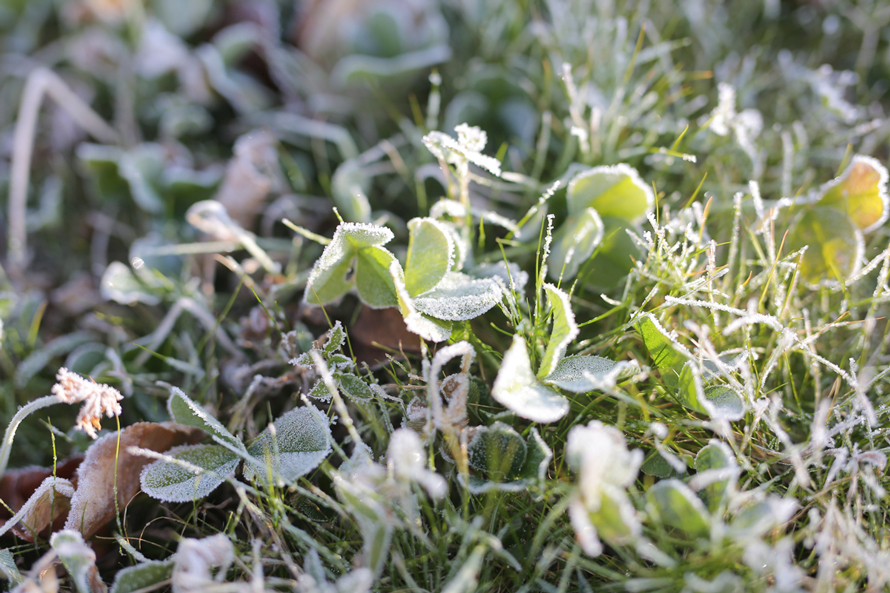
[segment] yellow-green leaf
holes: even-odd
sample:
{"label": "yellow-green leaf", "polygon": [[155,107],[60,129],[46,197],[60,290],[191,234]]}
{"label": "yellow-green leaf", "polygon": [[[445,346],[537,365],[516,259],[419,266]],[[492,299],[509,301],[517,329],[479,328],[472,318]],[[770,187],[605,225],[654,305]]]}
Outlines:
{"label": "yellow-green leaf", "polygon": [[879,227],[887,218],[890,207],[890,198],[887,191],[888,172],[886,168],[873,158],[860,155],[856,155],[842,175],[823,187],[823,195],[817,203],[821,206],[829,206],[843,210],[849,215],[855,225],[864,232],[869,232]]}

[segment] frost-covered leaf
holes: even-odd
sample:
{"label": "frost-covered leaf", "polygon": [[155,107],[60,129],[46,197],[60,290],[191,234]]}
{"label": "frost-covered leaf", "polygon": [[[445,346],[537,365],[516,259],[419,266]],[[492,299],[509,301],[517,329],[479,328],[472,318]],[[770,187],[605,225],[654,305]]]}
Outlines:
{"label": "frost-covered leaf", "polygon": [[[548,466],[553,457],[552,451],[543,440],[536,428],[532,427],[529,435],[525,441],[525,461],[511,481],[499,481],[479,476],[470,476],[468,486],[471,493],[475,495],[480,495],[493,490],[508,492],[520,492],[524,491],[537,482],[545,478]],[[502,423],[496,422],[491,428]]]}
{"label": "frost-covered leaf", "polygon": [[864,244],[861,232],[850,217],[842,215],[836,208],[828,206],[811,206],[798,213],[792,221],[785,248],[792,253],[808,246],[800,266],[801,277],[808,285],[834,285],[856,274],[859,270],[864,252]]}
{"label": "frost-covered leaf", "polygon": [[[321,256],[316,262],[307,281],[304,299],[309,304],[323,305],[338,299],[351,289],[356,281],[355,276],[354,261],[358,252],[373,247],[378,247],[387,243],[394,237],[392,231],[383,227],[365,223],[341,223],[337,228],[331,241],[325,248]],[[365,263],[366,267],[373,268],[376,261],[381,258],[371,255]],[[370,290],[374,281],[368,280],[372,284],[366,289]]]}
{"label": "frost-covered leaf", "polygon": [[570,182],[566,198],[570,217],[578,216],[587,208],[593,207],[601,217],[615,217],[631,222],[639,221],[654,207],[654,192],[640,177],[635,169],[625,164],[610,166],[600,166],[579,174]]}
{"label": "frost-covered leaf", "polygon": [[656,451],[648,456],[639,469],[645,474],[663,479],[670,478],[678,478],[685,475],[685,471],[681,473],[676,470],[661,454]]}
{"label": "frost-covered leaf", "polygon": [[565,353],[568,346],[579,333],[579,329],[575,321],[575,317],[570,304],[568,294],[551,284],[545,283],[543,287],[551,309],[552,325],[551,333],[537,376],[540,380],[554,372]]}
{"label": "frost-covered leaf", "polygon": [[134,593],[167,580],[171,577],[174,566],[174,561],[152,561],[124,568],[117,572],[109,593]]}
{"label": "frost-covered leaf", "polygon": [[612,288],[623,284],[627,276],[634,267],[634,262],[643,260],[645,253],[634,241],[627,232],[632,231],[639,233],[639,229],[631,223],[620,218],[606,216],[601,214],[604,229],[602,241],[596,249],[596,253],[589,264],[591,272],[585,278],[588,285],[605,288]]}
{"label": "frost-covered leaf", "polygon": [[289,411],[274,422],[274,436],[268,429],[259,435],[247,450],[254,460],[245,464],[245,476],[250,480],[258,476],[264,480],[271,469],[272,476],[278,476],[286,482],[291,482],[313,470],[327,457],[331,450],[331,434],[328,419],[309,405]]}
{"label": "frost-covered leaf", "polygon": [[98,574],[98,570],[95,564],[96,556],[91,547],[87,545],[79,532],[66,529],[53,534],[50,540],[51,546],[58,556],[65,568],[79,593],[98,593],[106,590]]}
{"label": "frost-covered leaf", "polygon": [[[659,369],[674,369],[678,372],[688,359],[674,348],[673,339],[665,334],[662,329],[649,316],[645,316],[639,323],[638,328],[643,338],[644,343],[653,361],[653,366]],[[670,373],[663,373],[666,378]],[[674,381],[675,385],[677,380],[675,375]]]}
{"label": "frost-covered leaf", "polygon": [[[117,509],[124,509],[140,490],[140,474],[144,466],[151,463],[152,459],[132,454],[129,448],[140,448],[162,453],[175,446],[194,443],[204,435],[200,431],[179,424],[142,422],[126,427],[118,433],[110,433],[94,441],[87,451],[85,458],[77,470],[77,487],[71,500],[71,507],[65,527],[79,531],[88,539],[116,515]],[[118,497],[115,503],[115,491]]]}
{"label": "frost-covered leaf", "polygon": [[172,387],[170,397],[168,401],[168,410],[171,418],[177,423],[198,428],[211,435],[223,441],[233,448],[242,451],[246,451],[244,444],[227,430],[219,421],[198,404],[189,398],[178,387]]}
{"label": "frost-covered leaf", "polygon": [[682,482],[676,479],[668,479],[657,483],[647,490],[646,499],[654,515],[664,526],[679,530],[691,537],[707,537],[710,532],[710,517],[701,500]]}
{"label": "frost-covered leaf", "polygon": [[501,482],[516,479],[524,466],[527,454],[527,446],[521,435],[509,426],[500,422],[496,422],[492,426],[479,428],[467,445],[468,459],[469,465],[492,481]]}
{"label": "frost-covered leaf", "polygon": [[792,498],[783,498],[776,495],[769,495],[765,499],[746,506],[736,513],[729,525],[729,534],[738,539],[744,539],[759,538],[775,528],[784,524],[792,518],[798,507],[798,501]]}
{"label": "frost-covered leaf", "polygon": [[690,361],[683,366],[679,376],[679,390],[678,394],[682,403],[691,409],[708,414],[712,417],[724,419],[730,421],[736,421],[744,417],[745,407],[742,397],[733,389],[725,385],[704,386],[703,391],[705,402],[701,401],[695,382],[693,370],[695,363]]}
{"label": "frost-covered leaf", "polygon": [[[697,480],[702,481],[705,477],[707,483],[701,485],[700,494],[709,510],[714,512],[726,496],[727,490],[737,477],[737,465],[734,455],[727,445],[717,440],[711,440],[708,445],[702,448],[696,456],[694,464]],[[710,472],[709,476],[704,474]]]}
{"label": "frost-covered leaf", "polygon": [[372,308],[378,309],[398,306],[398,301],[393,280],[389,272],[389,267],[395,259],[391,253],[380,247],[373,246],[358,250],[355,277],[356,288],[359,296],[365,304]]}
{"label": "frost-covered leaf", "polygon": [[594,208],[586,208],[585,210],[566,221],[555,234],[548,261],[548,274],[554,280],[564,279],[569,280],[576,276],[582,264],[588,260],[603,238],[604,228],[602,219]]}
{"label": "frost-covered leaf", "polygon": [[449,321],[461,321],[473,319],[483,314],[495,306],[501,299],[503,295],[497,283],[490,279],[475,279],[467,275],[457,272],[449,272],[434,289],[414,298],[414,305],[418,311],[434,318]]}
{"label": "frost-covered leaf", "polygon": [[322,348],[323,357],[327,358],[332,356],[340,350],[346,341],[346,331],[338,319],[327,333],[327,339]]}
{"label": "frost-covered leaf", "polygon": [[[438,131],[431,132],[422,138],[426,146],[437,158],[453,164],[457,164],[469,162],[487,170],[498,177],[501,173],[500,162],[495,158],[485,155],[480,152],[487,142],[486,134],[478,128],[461,124],[455,128],[459,134],[459,141],[448,135]],[[476,132],[473,140],[468,138],[466,132],[462,133],[462,129]]]}
{"label": "frost-covered leaf", "polygon": [[0,572],[7,581],[12,585],[16,585],[22,582],[23,578],[16,564],[13,556],[9,549],[0,549]]}
{"label": "frost-covered leaf", "polygon": [[0,529],[0,535],[11,530],[20,538],[32,543],[43,531],[52,526],[56,519],[66,514],[70,507],[70,500],[74,494],[74,489],[72,484],[69,480],[52,476],[48,476],[42,481],[12,518],[7,519],[5,523]]}
{"label": "frost-covered leaf", "polygon": [[613,545],[625,545],[631,542],[636,535],[641,531],[640,523],[632,504],[624,491],[612,485],[605,485],[602,490],[599,504],[599,508],[590,512],[590,520],[596,528],[598,536]]}
{"label": "frost-covered leaf", "polygon": [[822,196],[818,201],[819,206],[828,206],[839,209],[847,213],[858,228],[866,233],[873,231],[886,221],[890,207],[890,197],[887,190],[888,172],[886,168],[873,158],[861,155],[855,155],[850,164],[841,176],[821,188]]}
{"label": "frost-covered leaf", "polygon": [[131,305],[139,302],[149,305],[156,305],[160,303],[162,297],[151,292],[150,287],[145,285],[132,271],[125,263],[115,261],[108,265],[101,279],[101,293],[103,298],[122,304]]}
{"label": "frost-covered leaf", "polygon": [[404,282],[404,276],[400,265],[397,260],[391,264],[390,271],[397,293],[399,308],[409,331],[418,335],[423,339],[435,342],[441,342],[446,340],[452,335],[452,325],[450,321],[435,319],[422,313],[416,308],[414,299],[409,295]]}
{"label": "frost-covered leaf", "polygon": [[334,377],[341,392],[348,396],[354,401],[359,402],[368,401],[374,397],[374,393],[369,385],[364,380],[352,373],[335,373]]}
{"label": "frost-covered leaf", "polygon": [[141,489],[155,499],[168,502],[186,502],[204,498],[225,481],[225,477],[233,473],[241,458],[225,448],[217,445],[186,445],[169,450],[166,455],[201,469],[207,473],[197,473],[180,465],[164,460],[158,460],[144,468],[140,477]]}
{"label": "frost-covered leaf", "polygon": [[544,382],[575,393],[582,393],[614,387],[618,381],[637,375],[641,372],[640,366],[634,361],[613,361],[602,357],[590,355],[578,355],[563,358],[552,372],[543,379]]}
{"label": "frost-covered leaf", "polygon": [[519,416],[540,423],[556,422],[568,413],[569,403],[565,397],[540,383],[536,378],[531,368],[531,363],[524,338],[517,334],[514,338],[511,346],[506,353],[492,389],[492,397]]}
{"label": "frost-covered leaf", "polygon": [[431,218],[414,218],[408,224],[410,235],[405,268],[405,284],[409,294],[415,296],[433,289],[444,277],[453,265],[455,253],[455,247],[450,235],[443,224]]}

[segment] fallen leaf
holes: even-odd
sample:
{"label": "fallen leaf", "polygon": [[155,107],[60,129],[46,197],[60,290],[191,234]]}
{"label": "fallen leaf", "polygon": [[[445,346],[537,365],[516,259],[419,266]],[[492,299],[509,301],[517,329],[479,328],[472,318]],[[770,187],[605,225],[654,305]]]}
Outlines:
{"label": "fallen leaf", "polygon": [[416,334],[409,332],[401,313],[398,308],[375,309],[362,305],[358,318],[349,331],[352,347],[358,362],[366,362],[373,367],[387,361],[385,354],[388,350],[409,352],[413,353],[420,352],[420,339]]}
{"label": "fallen leaf", "polygon": [[[64,528],[79,531],[86,539],[94,534],[115,516],[117,509],[123,509],[140,490],[140,475],[144,466],[151,463],[152,459],[130,455],[126,450],[130,447],[139,447],[163,453],[174,446],[197,443],[204,435],[203,431],[173,423],[156,423],[142,422],[122,429],[118,444],[118,433],[107,434],[93,443],[77,471],[78,484],[71,501],[71,509]],[[114,493],[115,485],[117,490],[117,504],[115,504]],[[117,472],[115,484],[115,467]]]}
{"label": "fallen leaf", "polygon": [[[0,519],[7,519],[20,510],[25,503],[33,494],[45,479],[54,475],[53,468],[28,467],[19,469],[9,470],[5,472],[0,480],[0,499],[5,504],[0,506]],[[58,464],[55,471],[55,477],[66,479],[76,485],[75,472],[84,458],[82,454],[67,459]],[[7,508],[13,510],[11,514]]]}
{"label": "fallen leaf", "polygon": [[38,487],[13,518],[7,520],[0,532],[5,532],[9,527],[18,537],[32,543],[35,537],[51,527],[68,512],[70,505],[70,500],[74,493],[74,488],[68,480],[51,476],[46,478]]}

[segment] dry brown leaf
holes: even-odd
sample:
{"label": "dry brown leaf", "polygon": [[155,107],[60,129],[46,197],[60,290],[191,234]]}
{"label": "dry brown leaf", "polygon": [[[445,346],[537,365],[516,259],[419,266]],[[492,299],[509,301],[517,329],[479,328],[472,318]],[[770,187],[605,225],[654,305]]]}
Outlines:
{"label": "dry brown leaf", "polygon": [[406,324],[398,308],[372,309],[363,305],[356,322],[350,327],[349,332],[354,354],[359,361],[368,363],[372,367],[387,363],[386,353],[400,352],[409,353],[420,352],[420,340],[419,336],[408,331]]}
{"label": "dry brown leaf", "polygon": [[3,530],[9,527],[18,537],[32,543],[37,535],[42,534],[68,513],[70,505],[70,500],[74,493],[74,488],[69,480],[50,476],[44,479],[32,495],[22,506],[15,516],[5,522]]}
{"label": "dry brown leaf", "polygon": [[130,455],[126,450],[130,447],[139,447],[158,452],[164,452],[175,446],[198,442],[205,434],[200,430],[173,423],[154,423],[145,422],[132,425],[121,431],[119,444],[117,433],[110,433],[95,441],[88,450],[84,460],[77,470],[78,485],[71,500],[71,509],[64,528],[80,531],[87,539],[115,517],[117,511],[114,498],[115,478],[115,469],[117,465],[117,508],[123,509],[140,490],[140,474],[144,466],[151,463],[152,459]]}
{"label": "dry brown leaf", "polygon": [[[72,481],[76,487],[75,473],[78,467],[83,460],[83,455],[78,455],[67,459],[58,464],[54,473],[53,468],[31,467],[9,470],[5,472],[0,480],[0,499],[5,504],[0,506],[0,519],[7,519],[20,510],[25,503],[34,493],[44,480],[52,475]],[[12,510],[12,514],[8,511],[7,507]]]}

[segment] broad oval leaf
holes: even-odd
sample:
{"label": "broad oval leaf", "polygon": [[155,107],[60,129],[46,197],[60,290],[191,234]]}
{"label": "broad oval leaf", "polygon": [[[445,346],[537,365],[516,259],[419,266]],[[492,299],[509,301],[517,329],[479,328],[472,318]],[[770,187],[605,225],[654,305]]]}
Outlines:
{"label": "broad oval leaf", "polygon": [[680,531],[691,537],[708,537],[710,530],[710,517],[702,502],[695,495],[684,483],[676,479],[668,479],[657,483],[646,492],[646,499],[655,515],[663,525]]}
{"label": "broad oval leaf", "polygon": [[680,472],[675,468],[656,450],[646,459],[640,467],[640,471],[648,475],[663,479],[684,477],[686,471]]}
{"label": "broad oval leaf", "polygon": [[140,476],[141,489],[153,498],[168,502],[186,502],[204,498],[225,481],[225,477],[233,473],[240,460],[237,455],[225,448],[217,445],[187,445],[168,450],[168,456],[204,470],[208,473],[197,473],[180,465],[164,460],[158,460],[144,468]]}
{"label": "broad oval leaf", "polygon": [[[687,360],[673,345],[674,340],[666,334],[663,328],[647,314],[639,323],[638,328],[655,367],[659,369],[674,369],[678,372]],[[676,385],[676,379],[672,382]]]}
{"label": "broad oval leaf", "polygon": [[355,283],[353,260],[359,250],[371,247],[378,247],[390,241],[394,235],[389,229],[368,223],[341,223],[337,228],[331,241],[326,247],[310,273],[304,295],[304,299],[308,304],[321,305],[331,302],[341,297],[352,288]]}
{"label": "broad oval leaf", "polygon": [[236,450],[246,451],[244,444],[227,430],[219,421],[198,404],[189,398],[178,387],[172,387],[170,397],[168,401],[168,410],[172,419],[179,424],[195,427],[223,441]]}
{"label": "broad oval leaf", "polygon": [[434,318],[449,321],[463,321],[473,319],[483,314],[495,306],[501,299],[503,295],[499,286],[493,279],[474,279],[467,275],[457,272],[449,272],[434,289],[413,299],[414,305],[418,311]]}
{"label": "broad oval leaf", "polygon": [[[536,428],[532,427],[529,435],[525,441],[525,462],[518,470],[511,481],[494,481],[478,476],[470,476],[468,484],[469,491],[476,496],[494,490],[505,492],[523,492],[531,485],[545,478],[548,466],[553,457],[552,451],[541,437]],[[492,428],[502,423],[496,421]],[[510,431],[514,430],[508,426]]]}
{"label": "broad oval leaf", "polygon": [[641,526],[635,510],[625,491],[610,484],[603,486],[599,503],[599,508],[595,511],[590,512],[590,520],[596,528],[598,536],[613,545],[624,545],[632,542],[635,537],[641,532]]}
{"label": "broad oval leaf", "polygon": [[351,373],[335,373],[334,376],[340,391],[350,397],[353,401],[360,402],[368,401],[373,398],[375,394],[367,383],[359,377]]}
{"label": "broad oval leaf", "polygon": [[161,301],[161,297],[151,292],[132,271],[129,266],[121,262],[115,261],[108,265],[101,279],[101,295],[107,300],[111,300],[121,304],[131,305],[137,302],[141,302],[147,305],[158,305]]}
{"label": "broad oval leaf", "polygon": [[174,561],[150,561],[140,564],[124,568],[117,572],[114,582],[110,590],[111,593],[134,593],[155,585],[170,578],[174,567]]}
{"label": "broad oval leaf", "polygon": [[736,512],[729,526],[729,533],[740,539],[760,538],[771,530],[788,522],[793,516],[798,507],[798,501],[792,498],[783,498],[776,495],[769,495],[763,500],[749,505]]}
{"label": "broad oval leaf", "polygon": [[635,169],[624,163],[611,166],[599,166],[575,176],[569,185],[566,198],[570,216],[577,216],[587,208],[595,208],[601,217],[614,217],[630,222],[635,222],[641,219],[653,208],[655,200],[653,191],[640,177]]}
{"label": "broad oval leaf", "polygon": [[708,445],[702,448],[696,456],[694,464],[697,480],[706,483],[702,484],[699,493],[710,511],[716,511],[725,497],[727,490],[737,477],[737,465],[734,455],[727,445],[717,440],[711,440]]}
{"label": "broad oval leaf", "polygon": [[576,276],[582,264],[588,260],[602,240],[604,231],[603,221],[595,209],[587,207],[584,211],[566,221],[555,234],[548,261],[548,275],[555,280],[563,279],[570,280]]}
{"label": "broad oval leaf", "polygon": [[501,422],[495,422],[491,427],[480,427],[467,445],[468,459],[469,466],[480,472],[489,480],[500,482],[515,479],[519,476],[525,464],[527,455],[527,446],[519,433],[509,426]]}
{"label": "broad oval leaf", "polygon": [[410,236],[405,269],[405,283],[409,294],[415,296],[433,289],[444,277],[453,265],[455,254],[455,247],[450,235],[441,223],[431,218],[416,218],[409,221],[408,225]]}
{"label": "broad oval leaf", "polygon": [[628,234],[628,230],[638,230],[636,226],[619,218],[602,216],[604,229],[603,238],[591,260],[590,265],[591,273],[585,276],[586,284],[606,288],[612,288],[623,283],[629,273],[634,267],[634,262],[643,259],[645,253]]}
{"label": "broad oval leaf", "polygon": [[726,420],[733,421],[739,420],[744,417],[745,407],[742,397],[733,389],[724,385],[716,385],[705,388],[704,395],[710,404],[717,410],[710,415],[719,417]]}
{"label": "broad oval leaf", "polygon": [[390,265],[395,259],[391,253],[381,247],[374,246],[358,250],[355,277],[356,288],[359,296],[365,304],[372,308],[379,309],[393,307],[398,305],[398,300],[394,283],[389,271]]}
{"label": "broad oval leaf", "polygon": [[517,334],[505,355],[491,392],[493,398],[522,418],[541,423],[555,422],[565,416],[569,409],[569,402],[565,397],[538,382],[531,368],[531,363],[524,338]]}
{"label": "broad oval leaf", "polygon": [[829,206],[842,210],[848,214],[855,225],[865,233],[873,231],[886,221],[890,210],[890,197],[887,190],[888,170],[875,159],[861,155],[855,155],[850,164],[841,176],[821,187],[822,195],[817,204],[821,206]]}
{"label": "broad oval leaf", "polygon": [[539,378],[543,378],[555,371],[568,346],[579,332],[568,296],[565,292],[551,284],[545,283],[543,287],[550,305],[552,320],[552,330],[537,376]]}
{"label": "broad oval leaf", "polygon": [[811,286],[826,285],[833,285],[856,274],[859,269],[864,250],[864,245],[861,232],[849,217],[841,215],[836,208],[825,206],[813,206],[798,213],[793,220],[787,240],[787,249],[791,252],[796,251],[808,246],[800,265],[800,273],[803,280]]}
{"label": "broad oval leaf", "polygon": [[615,361],[594,355],[578,355],[563,358],[551,373],[543,379],[544,382],[575,393],[582,393],[614,387],[617,381],[637,375],[641,372],[640,366],[634,361]]}
{"label": "broad oval leaf", "polygon": [[435,319],[422,313],[416,308],[414,299],[409,295],[405,286],[403,273],[398,261],[394,260],[391,265],[390,272],[396,291],[399,309],[404,319],[407,330],[418,335],[423,339],[438,342],[446,341],[452,333],[452,325],[450,321]]}
{"label": "broad oval leaf", "polygon": [[274,422],[275,438],[268,429],[259,435],[250,446],[248,450],[253,459],[247,462],[244,469],[246,478],[251,479],[258,475],[264,479],[271,468],[272,476],[278,476],[286,482],[293,481],[316,468],[331,452],[331,434],[328,420],[310,405],[289,411]]}

